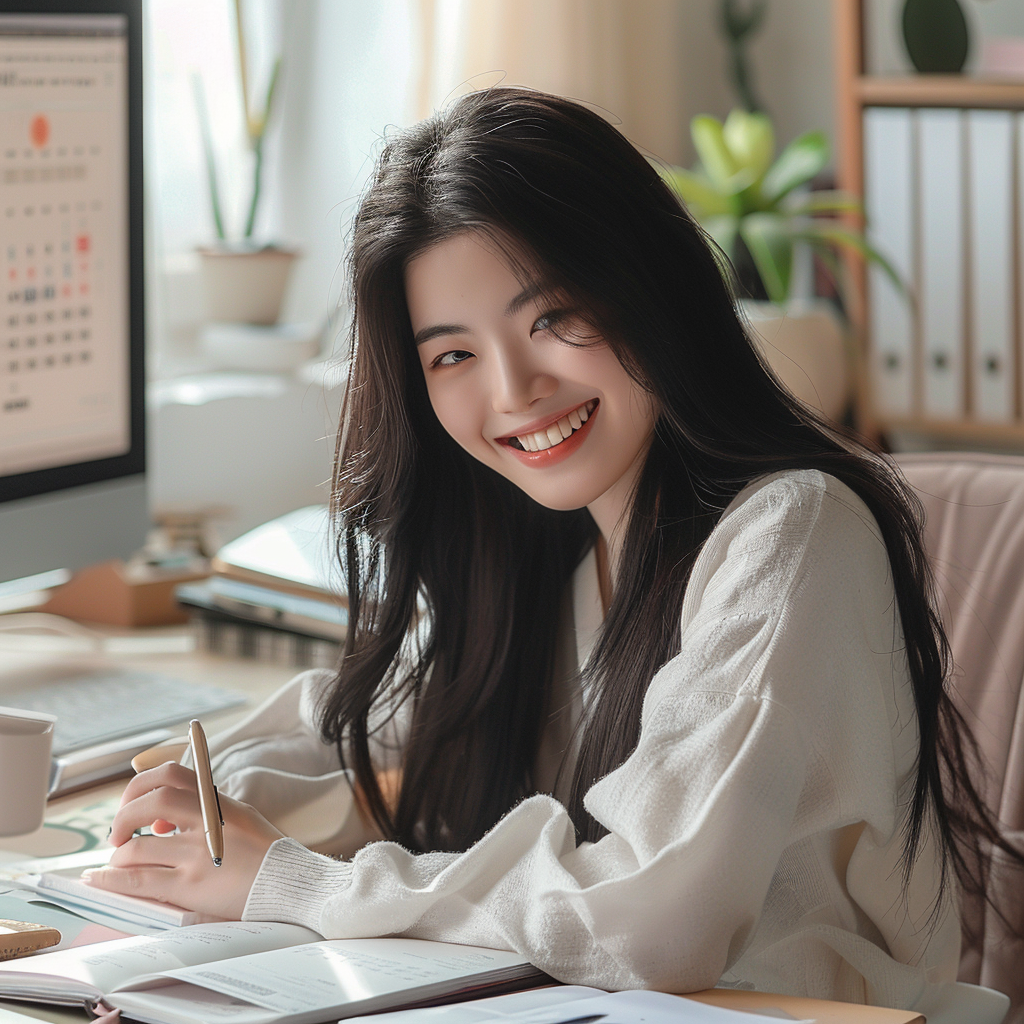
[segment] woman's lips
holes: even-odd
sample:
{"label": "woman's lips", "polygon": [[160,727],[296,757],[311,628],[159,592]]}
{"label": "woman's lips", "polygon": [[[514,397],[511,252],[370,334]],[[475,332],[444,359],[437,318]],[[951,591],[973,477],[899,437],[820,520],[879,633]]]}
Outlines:
{"label": "woman's lips", "polygon": [[[540,467],[548,466],[561,461],[576,452],[589,434],[593,422],[598,413],[600,406],[599,400],[594,399],[575,409],[590,407],[585,423],[580,415],[581,426],[573,428],[572,433],[566,438],[548,448],[538,451],[528,451],[510,443],[513,438],[524,436],[525,433],[500,439],[500,443],[520,461],[529,466]],[[550,421],[550,426],[565,418],[564,414]],[[536,433],[536,430],[528,433]]]}

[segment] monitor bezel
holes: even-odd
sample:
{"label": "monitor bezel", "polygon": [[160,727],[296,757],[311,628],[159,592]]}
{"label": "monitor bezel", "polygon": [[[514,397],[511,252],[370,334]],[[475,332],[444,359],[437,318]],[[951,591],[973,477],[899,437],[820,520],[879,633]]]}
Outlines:
{"label": "monitor bezel", "polygon": [[72,488],[144,474],[146,467],[145,381],[145,286],[143,214],[143,133],[142,0],[48,0],[45,11],[40,11],[39,0],[4,0],[0,14],[57,15],[124,15],[127,20],[127,111],[129,326],[129,418],[130,446],[128,452],[122,455],[24,472],[0,477],[0,507],[11,501],[47,494],[57,495]]}

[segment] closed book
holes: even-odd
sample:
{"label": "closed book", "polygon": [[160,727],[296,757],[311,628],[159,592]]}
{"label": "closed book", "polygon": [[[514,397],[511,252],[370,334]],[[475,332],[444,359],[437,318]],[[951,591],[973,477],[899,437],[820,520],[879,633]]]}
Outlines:
{"label": "closed book", "polygon": [[295,594],[319,597],[329,596],[341,599],[340,575],[331,543],[327,506],[308,506],[274,519],[225,544],[212,559],[211,566],[218,575]]}
{"label": "closed book", "polygon": [[183,584],[176,589],[177,600],[185,607],[201,609],[249,622],[339,642],[344,640],[347,631],[348,611],[340,599],[290,593],[229,578],[214,577],[202,582]]}

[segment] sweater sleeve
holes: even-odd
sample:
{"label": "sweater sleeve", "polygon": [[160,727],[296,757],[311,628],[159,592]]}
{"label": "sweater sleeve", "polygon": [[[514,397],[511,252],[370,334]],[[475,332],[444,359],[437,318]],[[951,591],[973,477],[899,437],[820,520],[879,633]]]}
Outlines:
{"label": "sweater sleeve", "polygon": [[[371,843],[347,863],[318,856],[291,840],[280,840],[270,848],[247,901],[244,917],[302,923],[331,938],[400,934],[518,950],[558,980],[615,988],[652,987],[675,992],[712,987],[743,952],[755,931],[783,850],[805,836],[873,815],[878,829],[891,831],[894,777],[884,702],[869,693],[872,658],[892,659],[893,602],[884,547],[864,506],[828,500],[820,474],[797,475],[730,506],[700,554],[684,601],[681,651],[653,678],[645,697],[639,742],[631,756],[586,793],[586,807],[609,832],[599,842],[578,844],[567,810],[549,795],[524,799],[466,852],[413,854],[390,842]],[[883,754],[857,768],[841,793],[830,771],[824,737],[835,718],[846,719],[844,744]]]}
{"label": "sweater sleeve", "polygon": [[[341,768],[337,748],[321,739],[316,723],[316,704],[324,688],[333,681],[333,673],[316,670],[299,674],[234,727],[210,738],[211,758],[215,781],[222,793],[252,805],[278,829],[311,848],[330,854],[350,856],[366,843],[380,838],[380,832],[361,815],[353,791],[351,772]],[[376,752],[383,768],[391,753],[383,737]]]}

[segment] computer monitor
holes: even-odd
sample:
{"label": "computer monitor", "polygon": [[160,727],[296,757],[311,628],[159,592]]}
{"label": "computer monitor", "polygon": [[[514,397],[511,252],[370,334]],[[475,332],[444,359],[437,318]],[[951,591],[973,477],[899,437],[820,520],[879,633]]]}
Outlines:
{"label": "computer monitor", "polygon": [[0,0],[0,461],[0,583],[129,554],[142,543],[149,520],[145,484],[142,117],[142,0]]}

